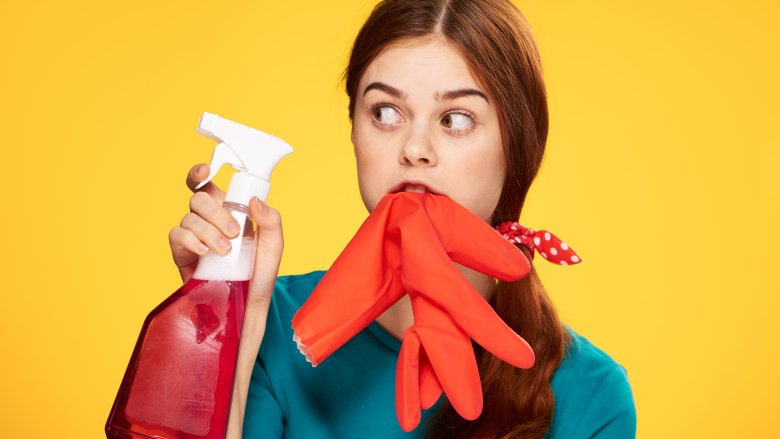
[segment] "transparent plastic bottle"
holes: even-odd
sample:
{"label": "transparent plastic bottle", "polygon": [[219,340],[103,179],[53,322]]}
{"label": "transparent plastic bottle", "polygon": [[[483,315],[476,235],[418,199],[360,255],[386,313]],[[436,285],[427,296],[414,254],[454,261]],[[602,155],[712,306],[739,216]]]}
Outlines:
{"label": "transparent plastic bottle", "polygon": [[256,225],[248,214],[247,205],[226,201],[223,205],[242,227],[243,232],[231,240],[232,249],[225,257],[210,252],[200,257],[194,276],[152,311],[145,320],[105,428],[107,438],[116,438],[225,438],[229,416],[236,365],[245,313],[245,306],[254,262]]}
{"label": "transparent plastic bottle", "polygon": [[196,191],[207,184],[225,164],[235,169],[223,205],[243,229],[241,234],[231,240],[231,249],[224,257],[210,251],[201,257],[192,278],[152,311],[146,318],[105,427],[107,438],[224,438],[229,417],[235,372],[249,286],[253,271],[256,243],[256,226],[248,213],[249,202],[253,196],[265,203],[269,194],[271,173],[281,158],[293,152],[293,148],[280,138],[210,113],[202,113],[197,132],[220,143],[214,148],[208,177],[195,186]]}

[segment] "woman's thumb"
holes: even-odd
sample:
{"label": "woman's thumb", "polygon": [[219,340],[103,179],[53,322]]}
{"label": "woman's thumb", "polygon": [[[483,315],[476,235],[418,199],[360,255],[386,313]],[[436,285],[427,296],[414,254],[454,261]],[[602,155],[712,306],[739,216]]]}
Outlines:
{"label": "woman's thumb", "polygon": [[249,208],[250,216],[257,226],[256,239],[256,249],[253,273],[249,294],[251,299],[258,299],[264,301],[269,301],[277,278],[284,244],[281,220],[281,216],[277,210],[264,203],[256,197],[251,198]]}

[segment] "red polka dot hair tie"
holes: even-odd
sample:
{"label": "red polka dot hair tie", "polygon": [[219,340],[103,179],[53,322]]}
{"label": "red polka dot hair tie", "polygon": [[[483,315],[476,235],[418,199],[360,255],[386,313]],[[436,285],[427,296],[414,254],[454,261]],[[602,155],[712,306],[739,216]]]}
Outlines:
{"label": "red polka dot hair tie", "polygon": [[523,244],[529,248],[532,261],[534,257],[534,249],[536,248],[543,257],[550,262],[562,265],[573,265],[582,261],[571,248],[550,232],[543,230],[535,231],[522,225],[517,222],[509,221],[500,224],[496,228],[509,242]]}

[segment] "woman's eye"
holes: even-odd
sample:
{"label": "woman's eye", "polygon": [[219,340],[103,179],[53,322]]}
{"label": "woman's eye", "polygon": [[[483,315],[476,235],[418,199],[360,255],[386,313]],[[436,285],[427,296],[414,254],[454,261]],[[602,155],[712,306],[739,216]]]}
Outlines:
{"label": "woman's eye", "polygon": [[402,120],[396,109],[390,106],[375,106],[372,111],[372,115],[377,122],[384,125],[392,125],[402,121]]}
{"label": "woman's eye", "polygon": [[447,113],[442,119],[443,125],[452,131],[459,133],[465,132],[466,130],[470,129],[473,121],[471,117],[465,114],[459,113]]}

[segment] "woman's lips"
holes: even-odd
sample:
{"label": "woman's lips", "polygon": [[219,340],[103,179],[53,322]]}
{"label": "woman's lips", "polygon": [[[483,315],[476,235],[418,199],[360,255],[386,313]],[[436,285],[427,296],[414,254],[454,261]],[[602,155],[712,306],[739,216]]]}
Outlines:
{"label": "woman's lips", "polygon": [[406,192],[416,192],[420,193],[425,192],[439,195],[439,192],[438,192],[425,183],[413,181],[404,181],[393,188],[389,193]]}

